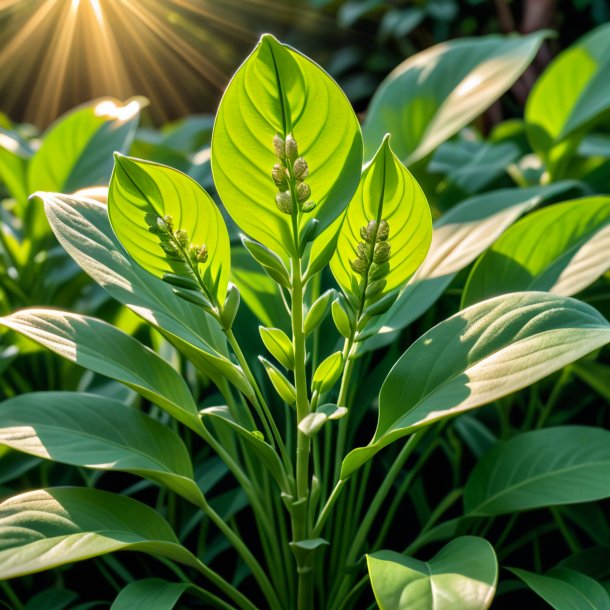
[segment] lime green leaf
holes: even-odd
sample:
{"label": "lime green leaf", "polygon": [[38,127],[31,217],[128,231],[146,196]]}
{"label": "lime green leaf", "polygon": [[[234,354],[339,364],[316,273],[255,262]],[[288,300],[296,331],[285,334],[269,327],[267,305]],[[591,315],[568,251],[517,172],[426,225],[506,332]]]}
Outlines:
{"label": "lime green leaf", "polygon": [[[432,229],[430,210],[425,196],[418,183],[390,149],[389,137],[385,137],[372,162],[365,168],[357,191],[349,206],[339,237],[336,251],[331,261],[332,273],[346,295],[354,295],[362,305],[364,286],[369,290],[377,282],[385,282],[373,295],[365,297],[366,301],[377,300],[396,289],[401,288],[425,259],[431,241]],[[384,246],[389,246],[387,256],[378,259],[378,250]],[[381,228],[384,220],[387,226],[385,231]],[[365,239],[363,231],[368,235]]]}
{"label": "lime green leaf", "polygon": [[193,480],[192,466],[186,447],[175,432],[143,413],[116,401],[95,395],[72,392],[36,392],[21,395],[3,402],[0,407],[0,443],[22,452],[61,463],[107,470],[116,470],[134,473],[167,487],[195,504],[200,504],[201,492]]}
{"label": "lime green leaf", "polygon": [[260,326],[259,332],[264,345],[273,357],[288,370],[293,370],[294,366],[294,352],[292,343],[289,337],[280,328],[267,328]]}
{"label": "lime green leaf", "polygon": [[375,323],[370,330],[372,338],[365,343],[365,348],[373,349],[389,343],[396,332],[406,327],[431,307],[447,288],[458,272],[466,267],[524,213],[546,201],[553,198],[574,187],[575,183],[565,181],[547,186],[542,186],[520,189],[503,189],[476,196],[463,201],[441,217],[434,225],[431,245],[425,260],[399,295],[395,303]]}
{"label": "lime green leaf", "polygon": [[116,494],[92,489],[83,489],[66,487],[28,492],[6,500],[0,506],[0,578],[7,579],[41,571],[120,550],[135,550],[162,556],[196,568],[200,566],[199,561],[181,545],[167,522],[153,509],[133,499]]}
{"label": "lime green leaf", "polygon": [[167,363],[154,352],[129,335],[109,324],[94,318],[55,310],[25,309],[0,319],[1,324],[33,340],[63,357],[95,372],[120,381],[161,407],[178,420],[195,431],[200,430],[201,424],[193,398],[183,378]]}
{"label": "lime green leaf", "polygon": [[582,136],[610,107],[610,82],[607,76],[610,65],[610,24],[605,24],[592,31],[555,58],[535,84],[529,96],[525,110],[525,115],[528,137],[533,148],[543,159],[552,176],[560,174],[573,154]]}
{"label": "lime green leaf", "polygon": [[610,247],[610,197],[590,197],[554,205],[532,213],[509,228],[491,248],[481,256],[472,270],[465,286],[462,301],[463,307],[499,294],[522,290],[539,290],[569,296],[581,291],[601,276],[610,266],[608,254]]}
{"label": "lime green leaf", "polygon": [[[223,306],[227,289],[230,264],[230,249],[228,233],[221,214],[215,203],[201,186],[183,173],[169,167],[117,155],[109,192],[108,210],[111,224],[119,239],[129,254],[145,269],[161,279],[167,274],[175,274],[191,278],[200,277],[214,305]],[[162,243],[180,248],[181,255],[169,255],[162,247]],[[159,220],[168,219],[169,234],[159,228]],[[176,245],[184,236],[184,245]],[[177,241],[171,234],[181,236]]]}
{"label": "lime green leaf", "polygon": [[320,295],[312,304],[305,318],[304,325],[304,332],[306,336],[312,333],[320,325],[327,314],[332,299],[335,294],[334,289],[329,289]]}
{"label": "lime green leaf", "polygon": [[517,576],[530,588],[556,610],[610,610],[610,597],[602,585],[590,577],[575,571],[562,568],[550,570],[545,576],[517,568],[507,568]]}
{"label": "lime green leaf", "polygon": [[268,469],[282,491],[288,491],[283,466],[275,450],[255,431],[251,431],[244,428],[234,421],[227,407],[225,406],[207,407],[199,412],[204,418],[209,418],[215,425],[227,428],[241,436],[246,442],[261,459]]}
{"label": "lime green leaf", "polygon": [[296,403],[296,390],[294,386],[273,364],[263,357],[259,355],[259,360],[263,365],[268,376],[271,382],[278,394],[287,404],[292,405]]}
{"label": "lime green leaf", "polygon": [[370,158],[385,132],[392,133],[395,152],[405,164],[410,165],[423,158],[479,115],[512,86],[534,58],[547,33],[537,32],[526,36],[505,37],[497,35],[446,42],[412,56],[397,67],[381,84],[372,99],[363,128],[365,144],[365,158]]}
{"label": "lime green leaf", "polygon": [[572,298],[534,292],[524,292],[502,296],[471,306],[437,325],[413,343],[393,367],[383,384],[379,399],[379,419],[374,438],[368,446],[353,450],[344,460],[342,474],[344,479],[383,447],[421,427],[485,404],[523,388],[610,342],[610,324],[593,308]]}
{"label": "lime green leaf", "polygon": [[311,198],[317,204],[313,212],[299,214],[297,221],[301,229],[312,216],[319,221],[318,234],[322,233],[342,212],[356,189],[362,162],[362,142],[359,124],[348,100],[335,82],[317,65],[296,51],[280,43],[270,35],[265,35],[232,79],[222,98],[215,123],[212,141],[212,166],[215,185],[228,212],[243,231],[281,256],[296,254],[292,232],[292,216],[279,210],[275,200],[278,190],[271,176],[272,169],[278,161],[274,151],[273,139],[277,134],[284,139],[291,133],[296,141],[299,153],[306,161],[310,170],[306,182],[311,188]]}
{"label": "lime green leaf", "polygon": [[523,433],[506,442],[497,444],[478,461],[466,484],[464,495],[465,513],[475,515],[495,515],[548,506],[586,502],[610,497],[610,432],[599,428],[580,426],[562,426]]}
{"label": "lime green leaf", "polygon": [[498,574],[497,559],[493,548],[485,539],[472,536],[463,536],[451,541],[429,561],[425,562],[390,551],[380,551],[367,556],[369,575],[375,596],[381,610],[485,610],[491,605],[496,589]]}
{"label": "lime green leaf", "polygon": [[52,228],[59,242],[81,267],[114,298],[131,309],[153,326],[161,331],[196,367],[221,387],[227,379],[248,396],[253,395],[250,386],[240,368],[229,360],[226,338],[218,322],[200,308],[176,296],[169,285],[146,272],[127,255],[113,232],[108,219],[106,206],[92,200],[75,198],[54,194],[44,194],[45,210]]}
{"label": "lime green leaf", "polygon": [[129,147],[137,126],[140,111],[145,101],[141,98],[132,98],[123,104],[111,98],[100,98],[79,107],[62,116],[44,135],[42,145],[33,157],[28,167],[28,185],[30,194],[37,191],[72,192],[81,188],[107,183],[112,169],[112,153],[117,150],[125,150]]}
{"label": "lime green leaf", "polygon": [[325,423],[329,420],[334,420],[339,419],[347,413],[347,408],[338,406],[335,404],[325,404],[318,407],[315,412],[310,413],[301,420],[298,425],[299,430],[304,434],[311,437],[316,435]]}
{"label": "lime green leaf", "polygon": [[343,357],[342,352],[335,352],[323,360],[318,366],[313,374],[312,385],[312,389],[316,391],[320,394],[329,390],[336,382],[339,378],[343,370]]}

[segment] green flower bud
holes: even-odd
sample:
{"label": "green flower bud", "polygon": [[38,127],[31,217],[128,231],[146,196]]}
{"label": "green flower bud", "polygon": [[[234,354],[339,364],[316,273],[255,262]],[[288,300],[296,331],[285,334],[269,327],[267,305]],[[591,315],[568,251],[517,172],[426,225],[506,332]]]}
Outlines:
{"label": "green flower bud", "polygon": [[[161,233],[171,233],[173,228],[172,223],[171,216],[166,216],[162,218],[157,216],[156,222],[156,226],[157,230]],[[169,218],[169,223],[168,221]]]}
{"label": "green flower bud", "polygon": [[373,261],[378,264],[387,262],[390,257],[390,245],[388,241],[377,243],[375,247],[373,257]]}
{"label": "green flower bud", "polygon": [[288,214],[292,214],[293,210],[292,197],[289,191],[278,192],[275,198],[276,204],[279,210],[284,213]]}
{"label": "green flower bud", "polygon": [[208,258],[208,250],[205,244],[200,245],[196,244],[191,244],[189,250],[189,254],[193,262],[201,263],[205,263]]}
{"label": "green flower bud", "polygon": [[361,275],[362,275],[367,272],[366,271],[367,267],[367,262],[359,258],[357,258],[350,262],[350,263],[352,270],[357,273]]}
{"label": "green flower bud", "polygon": [[309,185],[303,182],[298,185],[297,190],[297,199],[300,203],[304,203],[310,198],[311,194],[311,189]]}
{"label": "green flower bud", "polygon": [[258,430],[255,430],[251,431],[252,436],[262,441],[266,440],[265,439],[264,434]]}
{"label": "green flower bud", "polygon": [[382,291],[386,284],[386,279],[380,279],[369,283],[366,289],[365,294],[365,298],[369,298],[373,297],[377,295]]}
{"label": "green flower bud", "polygon": [[274,149],[276,155],[279,159],[284,160],[285,158],[285,142],[280,136],[276,134],[273,139],[273,143]]}
{"label": "green flower bud", "polygon": [[386,220],[381,220],[377,233],[377,240],[380,241],[385,241],[388,239],[389,235],[389,225]]}
{"label": "green flower bud", "polygon": [[357,252],[358,258],[364,261],[364,262],[368,262],[369,260],[369,249],[366,244],[362,242],[358,244],[357,248]]}
{"label": "green flower bud", "polygon": [[305,213],[308,213],[314,210],[317,204],[313,201],[307,201],[309,202],[303,204],[301,207],[301,211]]}
{"label": "green flower bud", "polygon": [[288,189],[288,177],[286,173],[286,169],[279,164],[274,164],[272,171],[272,177],[275,185],[282,189]]}
{"label": "green flower bud", "polygon": [[380,279],[386,276],[389,270],[389,263],[387,262],[379,264],[373,262],[370,267],[369,272],[369,279],[372,281]]}
{"label": "green flower bud", "polygon": [[304,180],[308,176],[309,172],[308,165],[303,157],[298,157],[295,161],[293,165],[293,172],[296,179],[300,181]]}
{"label": "green flower bud", "polygon": [[374,220],[370,220],[368,224],[360,229],[360,236],[365,242],[370,243],[374,236],[377,229],[377,222]]}
{"label": "green flower bud", "polygon": [[165,240],[163,240],[160,245],[163,250],[166,254],[171,256],[174,255],[178,254],[178,249],[175,244],[169,241]]}
{"label": "green flower bud", "polygon": [[189,240],[187,231],[183,230],[177,230],[174,234],[174,236],[177,241],[181,246],[185,248],[189,246]]}
{"label": "green flower bud", "polygon": [[298,149],[297,144],[292,134],[288,134],[286,138],[285,145],[285,154],[286,158],[294,162],[298,156]]}

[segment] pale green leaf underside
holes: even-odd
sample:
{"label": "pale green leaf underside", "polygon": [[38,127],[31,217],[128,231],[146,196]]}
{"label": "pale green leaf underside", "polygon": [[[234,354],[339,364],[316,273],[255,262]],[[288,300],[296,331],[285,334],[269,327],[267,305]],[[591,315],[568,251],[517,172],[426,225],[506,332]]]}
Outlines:
{"label": "pale green leaf underside", "polygon": [[201,425],[193,398],[183,378],[165,361],[134,338],[106,322],[86,316],[54,310],[25,309],[0,319],[1,324],[33,340],[63,357],[95,372],[125,384],[164,409],[171,415],[192,429],[199,430]]}
{"label": "pale green leaf underside", "polygon": [[610,610],[610,598],[603,586],[590,577],[575,571],[566,569],[553,569],[546,575],[542,575],[516,568],[507,568],[512,572],[555,610]]}
{"label": "pale green leaf underside", "polygon": [[350,103],[336,83],[318,65],[291,48],[283,45],[270,35],[265,35],[234,76],[223,96],[216,119],[212,141],[212,166],[215,185],[228,212],[243,231],[275,252],[284,256],[293,250],[290,216],[279,211],[275,203],[275,196],[278,191],[271,177],[272,166],[278,161],[274,153],[273,139],[276,134],[284,136],[291,131],[309,167],[308,183],[317,206],[313,213],[302,215],[301,225],[313,216],[320,220],[318,235],[342,212],[356,189],[362,164],[362,139],[359,125]]}
{"label": "pale green leaf underside", "polygon": [[568,49],[562,52],[548,67],[537,81],[528,98],[525,115],[528,137],[533,148],[549,162],[555,163],[564,151],[561,147],[552,150],[559,144],[574,135],[580,129],[592,123],[610,108],[610,80],[608,79],[610,43],[610,26],[605,24],[589,33]]}
{"label": "pale green leaf underside", "polygon": [[586,502],[610,497],[610,432],[599,428],[580,426],[563,426],[523,433],[508,441],[495,446],[477,463],[466,484],[464,495],[464,506],[466,514],[489,515],[502,514],[548,506]]}
{"label": "pale green leaf underside", "polygon": [[161,278],[167,273],[183,274],[184,265],[171,262],[162,248],[159,235],[150,228],[156,226],[156,220],[167,215],[172,217],[175,230],[187,231],[190,243],[200,245],[205,244],[209,253],[207,262],[199,264],[203,279],[212,296],[222,305],[225,297],[230,267],[230,250],[228,233],[218,207],[207,193],[198,183],[178,170],[151,162],[117,156],[108,196],[108,211],[111,224],[122,245],[138,264],[154,275]]}
{"label": "pale green leaf underside", "polygon": [[0,578],[7,579],[52,568],[69,563],[120,550],[137,550],[163,556],[196,568],[200,563],[189,551],[182,547],[169,525],[155,510],[131,498],[103,491],[67,487],[28,492],[9,499],[0,504]]}
{"label": "pale green leaf underside", "polygon": [[392,133],[394,150],[402,161],[410,165],[421,159],[475,118],[511,87],[533,59],[547,33],[538,32],[522,37],[506,37],[497,35],[446,42],[419,53],[400,64],[381,84],[372,99],[363,128],[366,159],[371,157],[385,133]]}
{"label": "pale green leaf underside", "polygon": [[489,607],[494,597],[498,575],[497,559],[493,548],[486,540],[472,536],[463,536],[451,541],[429,561],[425,562],[390,551],[380,551],[367,556],[369,575],[375,596],[381,610],[468,610],[485,610]]}
{"label": "pale green leaf underside", "polygon": [[381,389],[378,425],[373,439],[368,446],[353,450],[343,461],[342,476],[347,476],[389,443],[431,423],[485,404],[523,388],[610,342],[610,324],[593,308],[572,298],[536,292],[523,292],[497,297],[472,306],[445,320],[419,338],[400,358],[388,375]]}
{"label": "pale green leaf underside", "polygon": [[499,294],[522,290],[543,290],[567,296],[573,295],[590,285],[610,267],[610,197],[590,197],[554,205],[533,213],[509,228],[477,262],[470,274],[463,293],[462,305],[468,305]]}
{"label": "pale green leaf underside", "polygon": [[163,332],[174,345],[188,356],[192,363],[218,384],[222,384],[225,377],[248,396],[251,392],[242,370],[229,360],[226,338],[217,322],[199,308],[176,296],[170,286],[145,271],[126,254],[113,232],[108,219],[106,206],[96,201],[56,194],[42,194],[46,213],[52,228],[59,242],[81,267],[114,298],[131,309],[149,323]]}
{"label": "pale green leaf underside", "polygon": [[96,395],[71,392],[36,392],[21,395],[3,402],[0,406],[0,443],[28,454],[62,463],[106,470],[126,471],[152,480],[198,504],[202,494],[194,481],[191,461],[185,446],[178,435],[169,428],[140,411],[113,400]]}
{"label": "pale green leaf underside", "polygon": [[[425,260],[412,277],[390,309],[380,317],[375,327],[377,335],[364,345],[373,349],[391,340],[393,333],[407,326],[425,312],[439,298],[458,272],[465,268],[523,214],[531,209],[573,187],[574,183],[566,181],[547,186],[540,186],[521,189],[503,189],[475,196],[462,202],[443,215],[434,225],[431,244]],[[387,339],[382,335],[389,335]]]}
{"label": "pale green leaf underside", "polygon": [[349,263],[357,257],[356,247],[362,240],[359,230],[373,220],[377,221],[386,220],[389,226],[388,242],[391,247],[388,273],[383,277],[387,282],[381,295],[403,286],[423,261],[428,251],[432,234],[432,227],[430,211],[426,198],[418,183],[391,150],[389,138],[385,138],[373,160],[364,170],[357,190],[349,205],[338,239],[336,252],[331,260],[331,271],[345,293],[351,292],[352,278],[361,279],[352,269]]}

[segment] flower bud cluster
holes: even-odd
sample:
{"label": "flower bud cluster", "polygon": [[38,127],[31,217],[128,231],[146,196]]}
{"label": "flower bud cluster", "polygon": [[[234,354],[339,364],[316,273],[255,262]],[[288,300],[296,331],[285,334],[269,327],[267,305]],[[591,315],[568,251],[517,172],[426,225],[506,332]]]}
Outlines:
{"label": "flower bud cluster", "polygon": [[199,244],[191,243],[189,237],[188,232],[182,229],[174,230],[173,218],[169,215],[162,217],[158,217],[156,221],[156,232],[161,238],[161,246],[164,251],[169,256],[175,259],[180,259],[185,255],[189,257],[191,264],[204,263],[208,260],[208,250],[206,244]]}
{"label": "flower bud cluster", "polygon": [[376,220],[372,220],[360,229],[360,236],[363,241],[358,244],[356,250],[357,258],[350,262],[352,270],[360,275],[364,275],[368,273],[368,280],[372,282],[369,287],[377,286],[376,282],[382,281],[389,268],[388,262],[390,257],[391,251],[390,243],[388,242],[389,234],[389,225],[386,220],[382,220],[378,223]]}
{"label": "flower bud cluster", "polygon": [[288,134],[285,140],[278,135],[274,136],[273,143],[275,153],[279,161],[272,167],[272,179],[279,190],[275,199],[278,209],[286,214],[293,214],[295,200],[300,211],[305,213],[310,212],[315,208],[316,204],[310,200],[311,194],[311,187],[304,182],[310,171],[304,158],[298,156],[298,146],[292,134]]}

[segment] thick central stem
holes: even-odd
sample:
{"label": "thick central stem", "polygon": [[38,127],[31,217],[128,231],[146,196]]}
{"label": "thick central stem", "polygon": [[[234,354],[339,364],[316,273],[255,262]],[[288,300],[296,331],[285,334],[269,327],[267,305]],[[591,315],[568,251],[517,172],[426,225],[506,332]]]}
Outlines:
{"label": "thick central stem", "polygon": [[[298,424],[308,415],[310,407],[309,403],[306,370],[306,356],[305,335],[303,329],[303,286],[300,260],[296,255],[293,259],[292,305],[292,323],[293,345],[295,360],[295,369],[294,374],[297,399],[296,404],[297,420]],[[298,429],[297,436],[296,473],[296,501],[293,507],[293,542],[305,540],[309,537],[307,517],[308,513],[307,507],[309,498],[309,476],[310,438]],[[313,583],[313,577],[312,566],[307,564],[297,565],[298,573],[298,610],[308,610],[312,609]]]}

